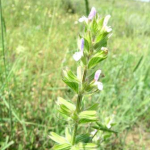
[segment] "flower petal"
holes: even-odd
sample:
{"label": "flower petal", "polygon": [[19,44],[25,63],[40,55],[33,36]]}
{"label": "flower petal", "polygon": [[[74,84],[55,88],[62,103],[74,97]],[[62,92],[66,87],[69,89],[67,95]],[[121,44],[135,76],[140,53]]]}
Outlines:
{"label": "flower petal", "polygon": [[108,33],[112,31],[112,28],[107,26],[106,25],[106,30]]}
{"label": "flower petal", "polygon": [[84,39],[82,37],[81,41],[81,45],[80,49],[83,53],[84,45]]}
{"label": "flower petal", "polygon": [[95,17],[96,13],[96,11],[95,7],[92,7],[91,11],[88,17],[89,20],[91,20]]}
{"label": "flower petal", "polygon": [[111,16],[109,15],[107,15],[104,20],[103,25],[106,26],[107,26],[109,20]]}
{"label": "flower petal", "polygon": [[97,86],[100,91],[103,90],[103,84],[101,82],[97,82]]}
{"label": "flower petal", "polygon": [[112,28],[108,26],[103,26],[103,28],[107,33],[108,31],[108,33],[112,31]]}
{"label": "flower petal", "polygon": [[80,60],[83,55],[83,53],[81,52],[76,52],[73,56],[74,60],[76,61]]}
{"label": "flower petal", "polygon": [[99,77],[101,73],[101,70],[97,70],[95,74],[94,79],[96,81],[98,81]]}
{"label": "flower petal", "polygon": [[103,84],[101,82],[97,82],[96,80],[95,85],[97,85],[97,87],[100,91],[103,90]]}
{"label": "flower petal", "polygon": [[85,22],[83,21],[88,22],[88,18],[85,17],[85,16],[81,16],[83,17],[79,18],[79,22]]}

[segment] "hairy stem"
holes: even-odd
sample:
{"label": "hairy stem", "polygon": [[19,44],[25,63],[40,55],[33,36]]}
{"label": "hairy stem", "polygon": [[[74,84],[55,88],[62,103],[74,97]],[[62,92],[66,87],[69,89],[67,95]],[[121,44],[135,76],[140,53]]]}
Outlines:
{"label": "hairy stem", "polygon": [[[83,94],[79,92],[76,105],[76,110],[77,114],[79,114],[81,106],[81,102],[82,100]],[[73,146],[75,144],[75,140],[77,133],[78,126],[78,122],[76,121],[75,123],[73,135],[72,144]],[[82,87],[84,82],[85,82],[87,71],[86,66],[83,74],[82,83]]]}

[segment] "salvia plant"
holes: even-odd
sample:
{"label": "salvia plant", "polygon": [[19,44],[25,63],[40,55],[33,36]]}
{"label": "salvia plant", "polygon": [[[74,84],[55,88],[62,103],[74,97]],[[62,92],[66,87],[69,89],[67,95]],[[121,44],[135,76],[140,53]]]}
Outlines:
{"label": "salvia plant", "polygon": [[[117,133],[110,128],[114,125],[113,124],[112,118],[107,119],[106,124],[101,123],[98,119],[96,109],[97,111],[99,104],[97,103],[93,104],[92,103],[90,107],[86,108],[84,100],[84,97],[103,91],[103,84],[100,82],[101,70],[95,68],[98,68],[98,64],[102,61],[106,59],[108,54],[107,43],[108,40],[111,35],[112,27],[108,26],[108,22],[110,18],[110,14],[103,18],[98,15],[95,8],[93,7],[88,17],[83,16],[78,20],[84,24],[84,32],[79,35],[78,45],[79,49],[73,56],[73,58],[78,64],[77,71],[77,75],[72,72],[73,71],[67,70],[63,70],[63,81],[76,93],[77,97],[76,104],[71,101],[58,97],[57,103],[59,111],[62,115],[68,122],[68,126],[65,130],[65,136],[61,136],[53,132],[50,133],[50,138],[57,143],[52,149],[57,150],[96,150],[100,148],[100,137],[98,136],[98,132]],[[80,126],[80,132],[82,128],[89,133],[79,133],[79,128]],[[105,138],[110,136],[107,134],[103,134],[103,141]],[[91,127],[91,129],[86,130],[87,127]],[[88,123],[91,126],[87,126]]]}

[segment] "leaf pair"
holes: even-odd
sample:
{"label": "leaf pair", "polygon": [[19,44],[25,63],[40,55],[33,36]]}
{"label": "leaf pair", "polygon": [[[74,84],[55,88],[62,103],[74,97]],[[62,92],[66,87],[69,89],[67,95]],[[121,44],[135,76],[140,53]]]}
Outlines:
{"label": "leaf pair", "polygon": [[78,93],[79,89],[79,84],[80,82],[76,75],[75,74],[74,75],[72,71],[64,71],[64,76],[62,80],[72,89],[77,93]]}
{"label": "leaf pair", "polygon": [[97,121],[96,111],[90,110],[86,111],[84,111],[79,114],[79,123],[83,124],[84,123],[94,122]]}
{"label": "leaf pair", "polygon": [[91,139],[88,134],[83,134],[76,137],[76,144],[74,145],[71,144],[71,134],[68,129],[67,127],[65,131],[66,137],[59,136],[59,135],[53,132],[50,133],[50,138],[57,143],[59,144],[57,145],[56,145],[51,149],[56,150],[95,150],[97,149],[97,145],[92,143],[88,143]]}
{"label": "leaf pair", "polygon": [[50,133],[50,138],[57,143],[59,144],[57,146],[56,144],[53,148],[53,150],[70,150],[71,148],[71,143],[72,137],[71,139],[71,134],[68,128],[66,128],[65,133],[65,137],[63,137],[53,132]]}
{"label": "leaf pair", "polygon": [[74,113],[76,109],[76,106],[73,104],[60,97],[58,97],[57,104],[59,107],[59,109],[58,109],[60,113],[61,113],[69,117],[71,117]]}

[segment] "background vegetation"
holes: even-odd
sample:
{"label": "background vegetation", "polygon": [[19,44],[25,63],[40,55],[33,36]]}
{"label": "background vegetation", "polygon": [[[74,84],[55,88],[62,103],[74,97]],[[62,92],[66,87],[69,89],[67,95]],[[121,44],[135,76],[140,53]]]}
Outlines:
{"label": "background vegetation", "polygon": [[[2,0],[3,16],[1,26],[4,32],[4,41],[1,35],[0,50],[0,141],[0,146],[2,150],[6,149],[13,150],[38,150],[49,149],[54,144],[49,138],[49,132],[54,131],[63,135],[66,123],[57,111],[55,104],[57,96],[62,96],[67,99],[77,100],[73,93],[65,85],[61,80],[61,72],[63,67],[75,68],[72,54],[76,51],[77,47],[76,43],[79,32],[82,31],[82,25],[77,22],[78,18],[87,13],[86,12],[84,0],[44,0],[40,1],[30,0],[16,0],[8,1]],[[90,7],[95,6],[97,10],[102,16],[109,14],[112,16],[109,24],[113,27],[113,35],[109,42],[109,56],[107,60],[99,66],[102,70],[105,76],[102,80],[105,89],[99,94],[85,99],[87,104],[97,100],[100,104],[99,113],[99,117],[103,123],[106,117],[110,117],[113,113],[115,123],[114,130],[120,131],[118,137],[111,137],[109,142],[104,144],[104,149],[109,150],[150,150],[150,87],[150,18],[149,14],[150,10],[150,3],[146,3],[128,0],[89,0]]]}

